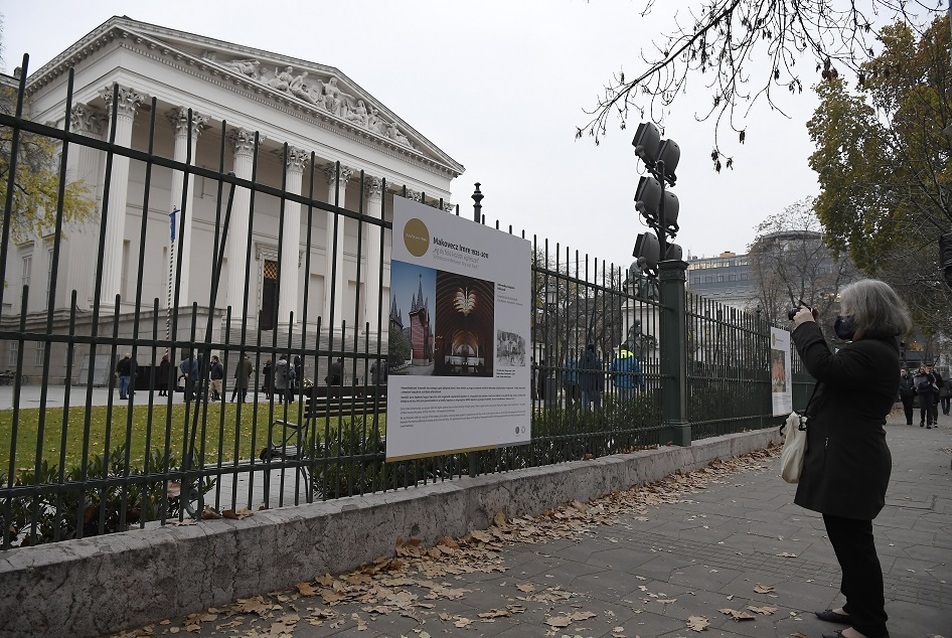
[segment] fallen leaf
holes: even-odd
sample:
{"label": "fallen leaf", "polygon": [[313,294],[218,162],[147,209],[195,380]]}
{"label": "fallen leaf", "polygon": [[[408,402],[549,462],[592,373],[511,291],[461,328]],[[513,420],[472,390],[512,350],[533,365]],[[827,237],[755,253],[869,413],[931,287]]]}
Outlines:
{"label": "fallen leaf", "polygon": [[709,625],[709,621],[706,617],[700,616],[690,616],[687,621],[687,627],[692,630],[698,632],[705,630]]}
{"label": "fallen leaf", "polygon": [[774,587],[770,586],[763,585],[759,583],[755,585],[754,590],[757,594],[758,593],[764,594],[774,592]]}
{"label": "fallen leaf", "polygon": [[551,627],[562,628],[569,626],[572,622],[571,618],[567,616],[558,616],[552,617],[546,619],[545,623]]}
{"label": "fallen leaf", "polygon": [[771,615],[778,610],[774,607],[764,606],[764,607],[748,606],[746,609],[762,615]]}

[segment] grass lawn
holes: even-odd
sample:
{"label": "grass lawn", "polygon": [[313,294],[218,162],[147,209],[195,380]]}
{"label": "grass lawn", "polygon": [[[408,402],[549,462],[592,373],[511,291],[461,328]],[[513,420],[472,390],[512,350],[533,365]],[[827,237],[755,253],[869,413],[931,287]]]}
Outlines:
{"label": "grass lawn", "polygon": [[[181,459],[186,425],[190,430],[195,421],[196,404],[187,405],[182,404],[128,405],[123,403],[111,406],[71,406],[66,414],[66,408],[19,409],[17,423],[13,422],[14,410],[0,410],[0,474],[8,473],[15,435],[15,472],[34,469],[37,456],[58,467],[63,462],[67,469],[80,466],[86,445],[88,457],[106,455],[129,440],[130,466],[141,468],[148,449],[169,450],[177,459]],[[265,401],[257,404],[216,403],[198,404],[198,437],[196,441],[197,454],[204,447],[205,464],[217,463],[221,446],[221,460],[247,459],[257,455],[267,444],[270,424],[278,419],[297,422],[302,404],[270,404]],[[327,420],[317,419],[318,436],[324,436]],[[333,417],[329,428],[335,432],[341,422]],[[37,446],[42,427],[42,448],[38,451]],[[242,412],[238,418],[239,404]]]}

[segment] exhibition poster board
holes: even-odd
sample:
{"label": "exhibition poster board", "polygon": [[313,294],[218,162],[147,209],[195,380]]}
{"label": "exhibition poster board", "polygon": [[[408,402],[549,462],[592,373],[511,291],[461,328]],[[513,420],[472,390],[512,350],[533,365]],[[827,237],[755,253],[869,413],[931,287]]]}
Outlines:
{"label": "exhibition poster board", "polygon": [[391,272],[391,314],[387,400],[386,453],[388,461],[526,443],[530,441],[531,403],[531,246],[528,241],[403,197],[394,197]]}
{"label": "exhibition poster board", "polygon": [[792,382],[791,345],[790,332],[779,328],[771,327],[770,339],[771,343],[771,387],[773,415],[780,416],[789,414],[792,410]]}

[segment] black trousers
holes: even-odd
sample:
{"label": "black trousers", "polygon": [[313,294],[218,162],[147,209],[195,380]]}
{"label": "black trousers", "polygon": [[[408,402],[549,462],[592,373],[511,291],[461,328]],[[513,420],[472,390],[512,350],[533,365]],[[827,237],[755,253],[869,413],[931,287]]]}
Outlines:
{"label": "black trousers", "polygon": [[913,401],[913,396],[911,395],[907,397],[901,397],[907,425],[913,425],[914,410]]}
{"label": "black trousers", "polygon": [[842,572],[841,592],[846,598],[844,609],[852,618],[852,627],[869,638],[888,638],[889,634],[886,627],[887,615],[885,611],[884,590],[882,571],[875,547],[872,529],[872,521],[851,519],[823,514],[826,530]]}

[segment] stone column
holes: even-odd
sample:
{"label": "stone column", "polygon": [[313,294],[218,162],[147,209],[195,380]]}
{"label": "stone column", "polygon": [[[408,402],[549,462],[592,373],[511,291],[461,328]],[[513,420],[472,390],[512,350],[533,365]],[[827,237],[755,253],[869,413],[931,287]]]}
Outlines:
{"label": "stone column", "polygon": [[[328,212],[327,217],[326,246],[326,266],[325,264],[323,327],[339,326],[344,316],[343,300],[344,296],[343,292],[347,284],[344,268],[345,217]],[[329,185],[328,202],[341,208],[345,208],[346,184],[352,173],[352,169],[341,165],[339,181],[335,165],[329,163],[325,168]],[[332,306],[334,315],[330,316]]]}
{"label": "stone column", "polygon": [[[192,203],[194,188],[194,174],[189,174],[186,182],[184,171],[173,169],[171,179],[169,213],[176,209],[180,210],[175,216],[175,240],[170,243],[170,277],[167,302],[170,307],[174,306],[176,294],[174,276],[177,267],[178,254],[181,253],[181,273],[178,285],[178,306],[189,306],[193,300],[205,304],[208,300],[190,299],[189,294],[190,256],[193,228],[192,220],[194,213]],[[170,111],[167,116],[175,132],[173,159],[183,164],[194,165],[197,152],[197,139],[208,118],[192,111],[189,117],[189,108],[179,107]]]}
{"label": "stone column", "polygon": [[[296,320],[300,322],[299,294],[300,268],[301,204],[298,202],[284,201],[284,218],[281,237],[281,256],[279,289],[278,320],[279,324],[290,325],[292,312]],[[300,194],[302,185],[302,177],[309,155],[302,149],[288,148],[287,159],[286,192],[293,194]]]}
{"label": "stone column", "polygon": [[[94,291],[93,283],[95,274],[96,260],[89,257],[98,253],[98,239],[99,229],[97,221],[91,220],[77,224],[72,228],[68,245],[71,251],[76,250],[65,263],[61,255],[61,265],[68,262],[69,266],[66,273],[67,290],[77,290],[77,306],[79,310],[90,310]],[[84,184],[87,191],[87,195],[97,211],[99,207],[98,196],[101,183],[100,174],[103,160],[102,151],[84,145],[74,144],[69,147],[68,166],[68,180]],[[72,132],[101,140],[108,125],[108,118],[102,111],[83,104],[77,104],[72,110],[70,117],[70,128]]]}
{"label": "stone column", "polygon": [[[369,223],[367,235],[367,253],[366,284],[364,298],[365,316],[371,336],[375,336],[378,328],[378,316],[380,308],[389,308],[380,297],[381,293],[380,280],[383,257],[380,244],[381,238],[381,226]],[[375,219],[382,219],[382,179],[375,177],[368,177],[365,182],[365,191],[367,195],[367,215]]]}
{"label": "stone column", "polygon": [[[245,316],[244,299],[245,262],[248,235],[250,231],[250,216],[251,194],[250,190],[238,187],[235,192],[229,231],[226,241],[227,271],[227,279],[225,303],[232,307],[232,319],[236,320]],[[242,129],[236,129],[228,134],[229,139],[234,145],[234,156],[233,167],[236,177],[250,180],[253,176],[255,143],[255,133]],[[259,142],[263,140],[259,135]]]}
{"label": "stone column", "polygon": [[[128,189],[130,159],[124,156],[114,155],[112,159],[112,168],[109,191],[104,212],[106,216],[101,296],[100,302],[105,305],[112,305],[121,289],[123,248]],[[118,92],[118,100],[116,106],[116,118],[112,125],[111,140],[118,146],[127,148],[131,147],[134,117],[140,104],[144,101],[145,97],[132,89],[120,86]],[[100,93],[111,115],[113,106],[114,88],[108,85]]]}

